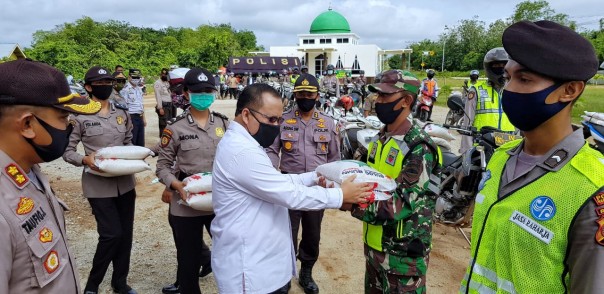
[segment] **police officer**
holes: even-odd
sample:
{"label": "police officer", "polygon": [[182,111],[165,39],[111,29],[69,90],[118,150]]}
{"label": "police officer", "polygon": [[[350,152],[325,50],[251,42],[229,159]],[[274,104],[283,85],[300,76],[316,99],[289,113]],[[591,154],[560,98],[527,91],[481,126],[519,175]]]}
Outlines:
{"label": "police officer", "polygon": [[602,293],[604,268],[604,156],[587,145],[580,129],[575,130],[570,122],[573,106],[598,68],[598,59],[591,43],[571,29],[550,21],[521,21],[510,26],[503,32],[502,43],[509,56],[505,69],[506,84],[502,96],[503,108],[513,125],[524,132],[524,139],[510,142],[500,147],[493,155],[479,185],[479,193],[476,199],[472,229],[471,259],[460,289],[461,293]]}
{"label": "police officer", "polygon": [[331,64],[330,63],[327,67],[326,75],[322,78],[321,83],[321,89],[326,93],[328,97],[327,98],[335,96],[336,97],[340,97],[340,84],[335,72],[335,67]]}
{"label": "police officer", "polygon": [[367,164],[397,181],[398,187],[389,200],[378,201],[364,208],[357,205],[352,206],[352,215],[363,221],[363,237],[366,262],[365,285],[365,293],[426,293],[426,274],[431,246],[432,217],[438,185],[438,164],[436,147],[427,134],[408,117],[413,106],[420,86],[420,81],[410,73],[390,70],[383,73],[380,84],[373,84],[368,87],[370,91],[378,93],[375,108],[379,119],[386,125],[368,146]]}
{"label": "police officer", "polygon": [[172,111],[173,111],[171,94],[169,89],[170,87],[168,75],[168,69],[163,68],[160,74],[160,78],[154,84],[154,92],[156,100],[156,111],[158,115],[159,135],[161,136],[166,125],[168,120],[172,119],[175,116]]}
{"label": "police officer", "polygon": [[[114,264],[111,282],[113,290],[120,293],[137,293],[126,284],[129,271],[133,234],[133,226],[136,194],[134,176],[130,175],[114,177],[103,177],[89,173],[84,170],[82,174],[82,186],[83,194],[89,202],[96,220],[99,239],[84,294],[98,293],[99,287],[110,264]],[[85,88],[93,99],[102,105],[101,110],[95,115],[75,115],[70,121],[74,129],[69,138],[69,144],[63,156],[65,161],[79,167],[83,166],[96,171],[100,171],[95,164],[95,152],[102,148],[110,146],[125,146],[132,145],[132,122],[125,107],[108,100],[113,90],[114,79],[105,68],[94,66],[88,70],[85,76]],[[77,146],[81,141],[84,148],[85,155],[78,153]]]}
{"label": "police officer", "polygon": [[[171,197],[169,219],[173,232],[177,253],[178,268],[177,273],[178,286],[181,293],[200,293],[198,277],[201,266],[208,271],[211,261],[209,249],[203,245],[203,231],[204,225],[208,227],[215,215],[211,212],[198,211],[177,202],[186,197],[182,180],[191,175],[202,172],[211,172],[217,145],[228,126],[228,118],[224,115],[208,110],[218,93],[211,73],[204,68],[194,68],[185,73],[185,93],[192,106],[173,120],[169,122],[161,137],[161,147],[157,164],[157,175],[163,184],[175,191]],[[173,165],[178,168],[177,174],[173,174]]]}
{"label": "police officer", "polygon": [[[281,134],[267,150],[269,157],[276,168],[280,168],[281,172],[299,174],[316,170],[317,166],[340,159],[339,138],[334,120],[324,114],[314,107],[318,98],[319,83],[313,75],[301,74],[294,85],[294,95],[297,106],[282,116],[284,120],[281,126]],[[324,210],[311,211],[289,210],[294,247],[301,262],[301,269],[298,281],[306,293],[318,293],[319,289],[312,277],[312,269],[318,258],[321,226]],[[298,247],[298,230],[300,225],[302,221],[302,238]]]}
{"label": "police officer", "polygon": [[[505,83],[503,76],[504,72],[504,68],[508,60],[508,55],[504,48],[498,47],[490,50],[485,54],[483,65],[488,80],[485,82],[481,82],[469,87],[465,107],[466,116],[464,116],[464,125],[469,126],[474,126],[479,130],[486,126],[496,128],[502,131],[509,132],[514,132],[515,128],[510,122],[500,103],[500,94]],[[473,138],[469,136],[462,136],[460,151],[462,153],[471,148],[473,144]]]}
{"label": "police officer", "polygon": [[81,98],[76,94],[72,94],[63,73],[46,64],[29,60],[17,60],[0,64],[0,126],[2,133],[0,140],[0,198],[2,202],[0,209],[0,230],[4,236],[0,240],[0,293],[80,293],[79,278],[73,253],[68,248],[64,216],[65,204],[56,198],[45,175],[40,170],[39,163],[52,161],[62,156],[72,127],[68,122],[68,113],[92,114],[100,110],[100,103]]}
{"label": "police officer", "polygon": [[146,120],[144,114],[143,91],[140,85],[142,76],[140,70],[132,68],[129,72],[128,82],[120,92],[120,95],[125,99],[132,122],[133,126],[132,135],[132,143],[137,146],[144,146],[145,142],[144,137],[144,129],[146,125]]}
{"label": "police officer", "polygon": [[127,105],[125,99],[121,96],[119,92],[124,88],[127,82],[127,79],[125,75],[121,72],[114,72],[112,75],[115,80],[114,86],[110,100],[114,101],[115,103],[123,105]]}

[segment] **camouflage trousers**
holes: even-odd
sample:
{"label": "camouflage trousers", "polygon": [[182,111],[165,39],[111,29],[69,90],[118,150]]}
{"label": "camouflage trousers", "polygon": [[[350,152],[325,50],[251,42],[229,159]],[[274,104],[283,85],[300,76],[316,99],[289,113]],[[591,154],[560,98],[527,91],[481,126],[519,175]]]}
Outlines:
{"label": "camouflage trousers", "polygon": [[[374,250],[365,244],[364,249],[366,262],[365,283],[365,294],[381,294],[426,293],[426,279],[425,270],[419,270],[410,267],[407,273],[401,271],[400,268],[405,266],[391,264],[398,258],[393,258],[386,253]],[[424,275],[418,275],[420,271]]]}

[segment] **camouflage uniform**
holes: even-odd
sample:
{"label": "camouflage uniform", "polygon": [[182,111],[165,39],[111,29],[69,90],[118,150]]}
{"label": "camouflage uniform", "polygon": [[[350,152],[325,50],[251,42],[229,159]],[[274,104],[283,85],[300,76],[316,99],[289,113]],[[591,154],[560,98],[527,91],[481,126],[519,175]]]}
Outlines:
{"label": "camouflage uniform", "polygon": [[398,184],[396,191],[391,199],[383,201],[377,201],[364,209],[355,205],[351,215],[368,224],[382,226],[382,251],[375,250],[366,244],[364,250],[366,260],[365,293],[426,293],[426,275],[428,264],[428,258],[431,247],[432,215],[435,205],[436,191],[430,183],[430,175],[438,172],[438,163],[434,144],[426,133],[410,121],[407,122],[412,125],[404,135],[386,134],[383,129],[378,136],[383,145],[392,139],[400,141],[399,145],[407,145],[411,149],[406,155],[402,162],[402,166],[399,176],[395,179]]}

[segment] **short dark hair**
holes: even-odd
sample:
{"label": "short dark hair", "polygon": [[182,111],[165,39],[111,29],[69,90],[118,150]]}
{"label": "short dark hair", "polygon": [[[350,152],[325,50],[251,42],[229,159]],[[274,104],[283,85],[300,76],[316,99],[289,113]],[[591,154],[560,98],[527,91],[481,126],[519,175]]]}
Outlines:
{"label": "short dark hair", "polygon": [[115,71],[116,70],[121,67],[122,68],[124,67],[121,65],[116,65],[115,67]]}
{"label": "short dark hair", "polygon": [[259,109],[263,106],[262,95],[267,92],[277,98],[281,99],[279,93],[271,86],[267,84],[263,83],[257,83],[248,86],[244,88],[238,99],[237,104],[235,115],[236,116],[240,114],[244,108],[251,108],[255,110]]}

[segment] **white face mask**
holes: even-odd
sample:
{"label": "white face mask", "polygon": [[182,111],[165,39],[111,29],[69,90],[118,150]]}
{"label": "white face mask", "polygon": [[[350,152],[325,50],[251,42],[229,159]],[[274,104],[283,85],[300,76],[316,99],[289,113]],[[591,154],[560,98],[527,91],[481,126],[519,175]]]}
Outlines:
{"label": "white face mask", "polygon": [[140,78],[134,79],[135,78],[131,79],[131,82],[134,84],[139,84],[140,82]]}

